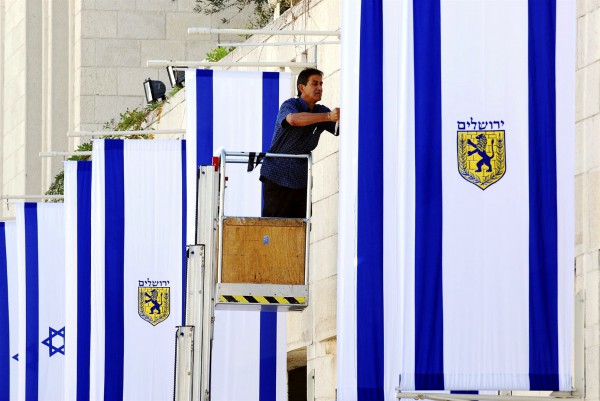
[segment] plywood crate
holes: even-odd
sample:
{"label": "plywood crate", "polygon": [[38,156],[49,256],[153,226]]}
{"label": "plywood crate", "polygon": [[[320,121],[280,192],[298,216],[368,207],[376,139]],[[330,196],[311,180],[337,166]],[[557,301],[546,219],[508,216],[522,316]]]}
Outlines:
{"label": "plywood crate", "polygon": [[306,234],[306,221],[302,219],[284,218],[250,218],[228,217],[223,219],[223,253],[221,282],[226,283],[288,284],[293,285],[304,285]]}

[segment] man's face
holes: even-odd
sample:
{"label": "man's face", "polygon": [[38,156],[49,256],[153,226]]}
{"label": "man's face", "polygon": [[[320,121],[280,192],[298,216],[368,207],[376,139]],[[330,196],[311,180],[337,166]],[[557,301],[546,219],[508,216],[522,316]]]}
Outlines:
{"label": "man's face", "polygon": [[307,101],[311,101],[315,103],[321,100],[323,83],[322,78],[319,74],[310,76],[306,85],[299,84],[301,94],[303,99]]}

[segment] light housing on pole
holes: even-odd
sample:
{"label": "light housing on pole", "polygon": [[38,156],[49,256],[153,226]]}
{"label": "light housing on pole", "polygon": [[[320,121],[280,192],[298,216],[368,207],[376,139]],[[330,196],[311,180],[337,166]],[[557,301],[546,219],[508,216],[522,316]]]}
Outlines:
{"label": "light housing on pole", "polygon": [[174,70],[174,66],[167,66],[167,71],[171,87],[177,87],[181,88],[185,86],[185,71],[179,70]]}
{"label": "light housing on pole", "polygon": [[165,84],[161,81],[155,80],[151,80],[149,77],[144,83],[144,88],[146,100],[149,104],[157,101],[166,99],[166,88]]}

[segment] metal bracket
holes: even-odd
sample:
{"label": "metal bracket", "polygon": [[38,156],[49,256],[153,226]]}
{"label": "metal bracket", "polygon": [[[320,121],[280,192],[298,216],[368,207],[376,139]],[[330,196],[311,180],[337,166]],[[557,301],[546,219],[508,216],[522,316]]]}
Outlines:
{"label": "metal bracket", "polygon": [[573,395],[573,392],[555,392],[560,395],[554,396],[552,392],[549,396],[527,396],[505,395],[466,394],[455,394],[433,393],[407,392],[402,392],[397,390],[396,398],[400,399],[407,398],[418,400],[422,400],[427,399],[435,401],[508,401],[547,401],[557,399],[580,400],[584,399]]}

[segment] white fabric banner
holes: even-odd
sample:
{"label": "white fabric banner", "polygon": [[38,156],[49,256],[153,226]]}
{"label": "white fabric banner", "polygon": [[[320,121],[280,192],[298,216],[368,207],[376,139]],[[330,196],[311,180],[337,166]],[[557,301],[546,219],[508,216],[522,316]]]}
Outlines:
{"label": "white fabric banner", "polygon": [[0,347],[0,387],[0,399],[16,399],[17,395],[18,365],[18,345],[19,341],[18,330],[19,308],[18,297],[16,224],[13,220],[5,222],[0,222],[0,297],[3,306],[2,315],[0,319],[0,328],[3,333],[8,333],[8,341],[3,341]]}
{"label": "white fabric banner", "polygon": [[338,332],[338,383],[340,399],[395,399],[396,386],[403,390],[571,390],[573,295],[573,209],[575,2],[571,0],[541,2],[530,0],[472,2],[467,0],[365,1],[344,2],[342,64],[344,131],[340,146],[340,214]]}
{"label": "white fabric banner", "polygon": [[17,229],[18,290],[20,307],[19,314],[19,348],[18,399],[60,400],[64,399],[64,372],[65,338],[65,257],[64,204],[40,203],[16,204]]}
{"label": "white fabric banner", "polygon": [[175,326],[182,325],[185,269],[184,227],[185,207],[183,170],[185,154],[185,142],[173,140],[95,140],[93,148],[92,196],[91,354],[90,389],[91,399],[130,400],[166,400],[172,398],[175,357]]}
{"label": "white fabric banner", "polygon": [[82,400],[89,399],[90,345],[90,327],[91,301],[90,290],[91,260],[91,184],[92,162],[88,161],[66,161],[64,165],[64,191],[66,243],[66,270],[65,274],[66,286],[66,329],[69,334],[69,351],[65,356],[65,400]]}
{"label": "white fabric banner", "polygon": [[[221,154],[219,150],[255,152],[266,151],[270,145],[280,104],[292,96],[290,74],[286,73],[192,70],[186,70],[186,87],[187,127],[186,138],[188,149],[187,165],[188,195],[188,243],[194,243],[197,168],[202,165],[210,165],[212,156]],[[216,401],[270,399],[287,400],[286,314],[276,314],[275,318],[263,315],[268,312],[236,311],[221,311],[216,311],[212,364],[211,399]],[[225,200],[225,214],[232,216],[261,216],[261,184],[258,178],[259,167],[249,174],[245,164],[228,164],[227,169],[228,182]],[[276,380],[268,378],[276,371]]]}

